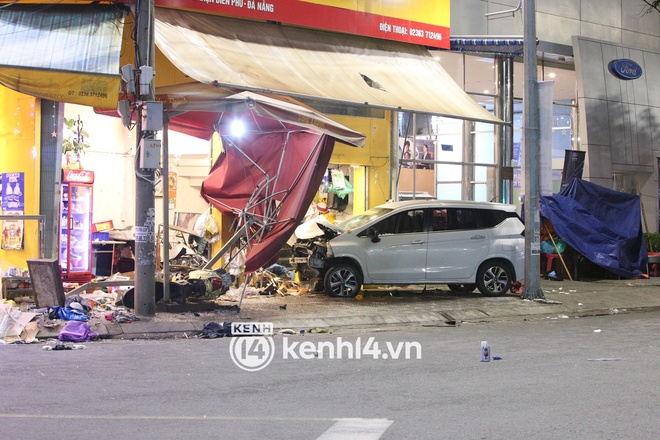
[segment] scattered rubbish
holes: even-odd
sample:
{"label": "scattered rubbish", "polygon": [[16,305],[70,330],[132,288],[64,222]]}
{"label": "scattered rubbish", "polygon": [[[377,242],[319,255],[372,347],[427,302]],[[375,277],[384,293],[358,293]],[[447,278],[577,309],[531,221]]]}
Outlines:
{"label": "scattered rubbish", "polygon": [[58,336],[59,341],[86,342],[99,337],[98,333],[92,330],[90,325],[88,323],[79,321],[69,321],[60,332]]}
{"label": "scattered rubbish", "polygon": [[127,312],[127,311],[118,309],[111,314],[105,315],[105,319],[112,322],[117,323],[130,323],[135,321],[139,321],[139,318],[134,315]]}
{"label": "scattered rubbish", "polygon": [[561,314],[557,316],[559,317],[558,318],[566,319],[569,318],[567,315]]}
{"label": "scattered rubbish", "polygon": [[560,301],[552,300],[545,298],[536,298],[535,297],[534,302],[546,304],[562,304]]}
{"label": "scattered rubbish", "polygon": [[490,362],[491,358],[490,350],[490,346],[488,345],[487,341],[481,341],[481,362]]}
{"label": "scattered rubbish", "polygon": [[280,305],[279,308],[283,310],[286,310],[287,306],[287,304],[282,304],[284,305]]}
{"label": "scattered rubbish", "polygon": [[304,337],[305,333],[305,330],[303,329],[304,330],[300,330],[300,335],[303,335]]}
{"label": "scattered rubbish", "polygon": [[284,267],[276,264],[266,269],[260,269],[254,273],[249,284],[258,290],[261,295],[295,296],[299,296],[307,291],[300,288],[298,284],[293,281],[295,274]]}
{"label": "scattered rubbish", "polygon": [[610,308],[609,310],[609,314],[611,315],[618,314],[619,312],[619,310],[615,308]]}
{"label": "scattered rubbish", "polygon": [[312,328],[307,331],[309,333],[330,333],[330,329],[328,328],[322,328],[316,327],[318,328]]}
{"label": "scattered rubbish", "polygon": [[89,317],[84,310],[80,310],[72,307],[66,307],[54,306],[50,308],[48,316],[49,319],[59,319],[81,321],[88,321]]}
{"label": "scattered rubbish", "polygon": [[498,356],[493,356],[493,360],[498,361],[498,360],[502,360],[502,358]]}
{"label": "scattered rubbish", "polygon": [[548,272],[550,273],[545,274],[545,279],[548,280],[559,281],[563,281],[563,276],[559,275],[554,271]]}
{"label": "scattered rubbish", "polygon": [[291,329],[282,329],[278,332],[281,334],[295,334],[295,331]]}
{"label": "scattered rubbish", "polygon": [[93,307],[93,303],[86,299],[78,295],[74,295],[66,298],[64,306],[65,308],[68,307],[76,309],[80,311],[87,312],[91,311]]}
{"label": "scattered rubbish", "polygon": [[60,341],[61,342],[57,342],[54,346],[50,345],[45,345],[42,349],[46,351],[51,351],[72,350],[77,350],[86,349],[86,346],[82,344],[73,344],[69,345],[64,343]]}
{"label": "scattered rubbish", "polygon": [[200,338],[208,339],[221,338],[227,336],[232,336],[231,329],[231,322],[218,323],[214,322],[210,322],[205,325],[200,333]]}
{"label": "scattered rubbish", "polygon": [[583,306],[583,303],[579,303],[576,305],[580,306]]}
{"label": "scattered rubbish", "polygon": [[574,293],[578,291],[575,289],[569,289],[569,292]]}
{"label": "scattered rubbish", "polygon": [[18,341],[32,342],[35,338],[38,331],[37,323],[31,323],[32,319],[36,316],[36,313],[22,311],[18,308],[13,306],[11,300],[4,303],[0,302],[0,339],[10,343]]}
{"label": "scattered rubbish", "polygon": [[40,326],[44,327],[45,328],[53,328],[58,327],[61,323],[60,321],[56,321],[48,319],[44,319],[43,316],[40,321]]}
{"label": "scattered rubbish", "polygon": [[622,361],[625,359],[621,358],[589,358],[588,361]]}
{"label": "scattered rubbish", "polygon": [[601,329],[595,329],[594,332],[596,333],[600,333],[601,331]]}

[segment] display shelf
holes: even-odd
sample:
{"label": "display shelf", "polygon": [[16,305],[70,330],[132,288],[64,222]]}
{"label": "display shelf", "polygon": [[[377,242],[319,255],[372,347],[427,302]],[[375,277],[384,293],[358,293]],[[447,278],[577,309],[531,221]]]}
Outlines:
{"label": "display shelf", "polygon": [[34,292],[32,288],[30,277],[2,277],[2,299],[12,300],[17,297],[24,296],[29,296],[34,298]]}

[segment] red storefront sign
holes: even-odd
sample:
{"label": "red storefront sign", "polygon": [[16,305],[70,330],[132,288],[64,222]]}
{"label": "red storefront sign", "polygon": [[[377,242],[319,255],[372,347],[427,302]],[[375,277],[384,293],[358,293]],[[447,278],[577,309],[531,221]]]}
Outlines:
{"label": "red storefront sign", "polygon": [[63,183],[94,184],[94,172],[87,170],[65,169],[63,171],[63,177],[62,179]]}
{"label": "red storefront sign", "polygon": [[395,2],[381,2],[341,0],[176,0],[154,0],[157,6],[196,11],[233,17],[263,20],[358,35],[447,49],[450,49],[450,0],[411,0]]}

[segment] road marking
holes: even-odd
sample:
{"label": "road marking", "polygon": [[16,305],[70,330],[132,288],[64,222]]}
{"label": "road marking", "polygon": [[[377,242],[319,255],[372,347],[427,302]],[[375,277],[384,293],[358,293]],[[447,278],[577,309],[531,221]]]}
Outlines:
{"label": "road marking", "polygon": [[378,440],[394,421],[383,419],[344,418],[343,418],[337,419],[337,422],[321,435],[317,440]]}
{"label": "road marking", "polygon": [[215,420],[228,421],[232,420],[241,421],[336,421],[336,418],[308,417],[287,417],[235,416],[208,416],[204,415],[198,416],[150,416],[128,415],[91,415],[69,414],[16,414],[0,413],[0,418],[33,419],[67,419],[90,420],[197,420],[201,421],[206,420]]}
{"label": "road marking", "polygon": [[169,420],[228,421],[332,421],[336,422],[316,440],[378,440],[394,421],[384,419],[340,418],[306,417],[231,416],[170,416],[110,415],[53,414],[0,413],[0,419],[53,419],[60,420],[64,419],[89,420]]}

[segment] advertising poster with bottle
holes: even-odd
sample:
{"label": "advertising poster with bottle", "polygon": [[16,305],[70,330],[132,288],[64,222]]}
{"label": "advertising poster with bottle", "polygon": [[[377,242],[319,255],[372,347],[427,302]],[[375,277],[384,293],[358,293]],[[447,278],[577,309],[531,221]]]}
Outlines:
{"label": "advertising poster with bottle", "polygon": [[[14,173],[3,173],[1,180],[1,199],[2,215],[23,215],[24,209],[24,173],[20,172]],[[4,220],[2,223],[2,231],[0,248],[4,250],[20,250],[24,248],[23,236],[24,232],[24,222],[21,220]]]}

